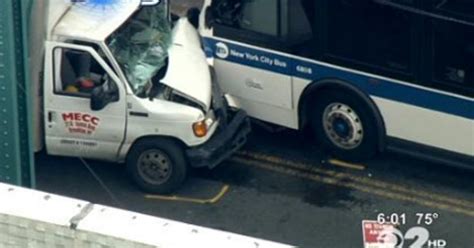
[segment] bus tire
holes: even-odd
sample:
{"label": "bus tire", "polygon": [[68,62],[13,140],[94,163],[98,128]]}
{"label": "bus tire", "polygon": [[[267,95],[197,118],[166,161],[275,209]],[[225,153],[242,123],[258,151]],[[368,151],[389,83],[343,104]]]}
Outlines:
{"label": "bus tire", "polygon": [[313,131],[322,148],[331,154],[342,159],[352,161],[359,161],[371,158],[377,153],[378,131],[375,118],[365,102],[354,94],[343,90],[339,91],[325,90],[317,94],[316,100],[309,109],[313,109],[311,112],[311,120],[310,124]]}
{"label": "bus tire", "polygon": [[182,148],[180,147],[178,143],[170,139],[162,138],[152,138],[143,140],[134,145],[128,155],[126,163],[127,170],[133,182],[141,189],[147,192],[158,194],[167,194],[172,192],[179,188],[186,178],[187,172],[187,165]]}

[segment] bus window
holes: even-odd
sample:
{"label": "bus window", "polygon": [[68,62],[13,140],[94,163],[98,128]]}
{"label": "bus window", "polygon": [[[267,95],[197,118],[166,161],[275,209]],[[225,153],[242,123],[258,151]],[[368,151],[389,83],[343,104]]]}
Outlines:
{"label": "bus window", "polygon": [[474,28],[468,25],[461,24],[454,22],[436,19],[432,19],[433,38],[432,43],[433,45],[432,52],[434,67],[434,73],[433,77],[436,82],[452,88],[461,93],[470,88],[471,95],[474,88]]}
{"label": "bus window", "polygon": [[314,24],[315,24],[315,0],[288,0],[287,21],[282,23],[283,27],[286,32],[284,32],[286,36],[284,38],[291,49],[290,53],[307,57],[314,57],[315,40],[313,31],[315,30]]}
{"label": "bus window", "polygon": [[[241,18],[239,21],[239,25],[243,30],[247,30],[276,37],[279,36],[279,26],[278,9],[279,1],[275,0],[257,0],[255,1],[251,1],[245,2],[242,9]],[[262,14],[262,10],[265,10],[264,14]]]}
{"label": "bus window", "polygon": [[[295,40],[303,36],[308,36],[311,34],[311,30],[308,18],[301,0],[292,1],[288,0],[256,0],[244,4],[242,14],[242,18],[240,22],[240,27],[245,30],[249,30],[259,33],[275,36],[285,40]],[[262,15],[262,9],[265,9],[265,15]],[[312,1],[303,1],[307,3]]]}
{"label": "bus window", "polygon": [[241,12],[242,3],[238,0],[217,0],[212,2],[212,6],[213,18],[216,23],[219,24],[231,27],[237,27],[237,22]]}
{"label": "bus window", "polygon": [[[359,68],[381,74],[387,74],[390,76],[394,74],[411,74],[412,70],[411,62],[413,25],[412,24],[413,14],[375,0],[325,0],[328,7],[328,25],[326,39],[326,53],[330,62],[342,63],[348,66]],[[402,1],[403,4],[410,5],[408,1]]]}
{"label": "bus window", "polygon": [[435,0],[434,9],[438,12],[444,13],[446,14],[450,14],[456,17],[465,18],[469,20],[474,20],[474,1],[470,0]]}
{"label": "bus window", "polygon": [[[308,10],[304,8],[313,5],[314,0],[258,0],[246,1],[224,0],[218,0],[213,2],[213,6],[217,25],[215,29],[217,35],[251,44],[292,53],[299,53],[293,51],[302,46],[302,43],[307,42],[312,39],[312,30],[308,14],[313,12],[312,9]],[[226,32],[228,28],[234,29]],[[261,13],[264,9],[264,14]]]}

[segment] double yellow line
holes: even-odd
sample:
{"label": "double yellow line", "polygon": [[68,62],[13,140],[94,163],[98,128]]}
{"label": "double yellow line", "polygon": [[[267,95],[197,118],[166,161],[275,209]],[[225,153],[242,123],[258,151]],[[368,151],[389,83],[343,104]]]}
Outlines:
{"label": "double yellow line", "polygon": [[275,156],[246,151],[237,152],[237,156],[232,157],[231,161],[241,164],[253,166],[287,175],[306,179],[318,182],[352,189],[368,193],[395,200],[410,202],[436,209],[444,210],[469,216],[474,218],[474,202],[450,197],[432,192],[411,188],[396,184],[337,171],[318,167],[311,164],[297,162],[288,160]]}

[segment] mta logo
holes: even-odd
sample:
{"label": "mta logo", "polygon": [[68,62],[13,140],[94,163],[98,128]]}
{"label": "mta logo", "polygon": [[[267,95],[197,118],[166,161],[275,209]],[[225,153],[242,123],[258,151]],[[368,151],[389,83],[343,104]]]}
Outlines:
{"label": "mta logo", "polygon": [[216,47],[215,52],[217,57],[224,59],[228,57],[229,55],[229,50],[226,44],[221,42],[218,42],[216,45]]}

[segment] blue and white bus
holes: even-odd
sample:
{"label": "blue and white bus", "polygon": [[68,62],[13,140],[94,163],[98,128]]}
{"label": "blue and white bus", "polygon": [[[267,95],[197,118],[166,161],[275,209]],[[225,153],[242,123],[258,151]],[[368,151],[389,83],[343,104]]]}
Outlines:
{"label": "blue and white bus", "polygon": [[206,0],[200,16],[200,29],[208,55],[212,57],[217,80],[227,94],[230,104],[244,109],[254,118],[294,129],[307,129],[313,132],[323,147],[335,155],[350,160],[366,159],[387,148],[420,156],[428,156],[446,163],[461,165],[474,165],[474,1],[470,0]]}

